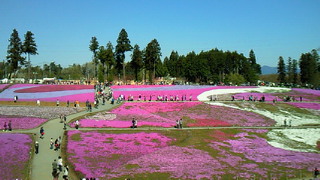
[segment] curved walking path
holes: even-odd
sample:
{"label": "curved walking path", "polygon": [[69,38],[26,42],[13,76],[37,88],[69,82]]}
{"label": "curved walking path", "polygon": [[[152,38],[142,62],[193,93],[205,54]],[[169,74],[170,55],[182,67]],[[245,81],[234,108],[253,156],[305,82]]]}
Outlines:
{"label": "curved walking path", "polygon": [[[62,156],[61,150],[55,151],[52,149],[50,149],[50,138],[57,139],[60,135],[64,139],[63,135],[64,135],[65,130],[63,130],[63,123],[60,123],[60,118],[56,118],[48,121],[41,126],[45,131],[44,139],[40,139],[39,136],[40,127],[34,129],[24,130],[17,130],[12,132],[23,133],[28,133],[35,134],[35,141],[39,142],[39,154],[34,154],[32,162],[31,171],[31,175],[30,179],[35,180],[48,180],[53,178],[51,174],[52,170],[52,164],[53,160],[58,158],[58,156]],[[200,129],[236,129],[242,129],[246,128],[251,129],[280,129],[287,128],[296,129],[319,128],[319,126],[295,126],[291,127],[275,126],[254,126],[250,127],[246,126],[227,126],[223,127],[192,127],[184,128],[181,130]],[[79,130],[132,130],[134,131],[141,130],[145,131],[150,130],[173,130],[177,128],[170,128],[148,127],[139,127],[135,129],[127,128],[82,128]],[[92,113],[102,111],[106,111],[117,106],[117,104],[112,105],[108,102],[104,105],[100,105],[98,109],[94,108],[92,109]],[[67,124],[73,119],[91,113],[85,110],[77,113],[73,114],[67,116]],[[62,178],[63,173],[60,173],[59,179],[63,179]],[[67,127],[67,130],[74,130],[74,128]]]}

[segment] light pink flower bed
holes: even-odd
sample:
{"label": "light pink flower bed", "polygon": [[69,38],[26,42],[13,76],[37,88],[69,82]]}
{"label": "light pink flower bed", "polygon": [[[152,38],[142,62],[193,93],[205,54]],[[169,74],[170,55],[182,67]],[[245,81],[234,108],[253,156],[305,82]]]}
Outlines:
{"label": "light pink flower bed", "polygon": [[7,87],[9,84],[0,84],[0,91]]}
{"label": "light pink flower bed", "polygon": [[11,86],[10,85],[9,89],[12,89],[25,87],[36,86],[34,87],[41,86],[40,84],[15,84]]}
{"label": "light pink flower bed", "polygon": [[18,96],[18,101],[35,101],[37,100],[50,102],[54,102],[58,100],[62,102],[66,102],[67,101],[72,102],[77,101],[84,102],[88,100],[93,103],[94,99],[94,91],[93,86],[87,85],[44,85],[24,84],[16,84],[11,86],[7,89],[2,92],[1,93],[0,101],[12,101],[14,96]]}
{"label": "light pink flower bed", "polygon": [[295,102],[291,103],[287,103],[290,104],[296,107],[301,108],[312,109],[316,110],[320,110],[320,103],[298,103]]}
{"label": "light pink flower bed", "polygon": [[25,134],[13,134],[5,133],[0,135],[0,179],[4,180],[27,179],[29,178],[27,178],[29,174],[28,165],[30,158],[30,154],[32,142],[32,140],[29,135]]}
{"label": "light pink flower bed", "polygon": [[205,86],[183,85],[170,85],[172,86],[164,85],[157,85],[153,86],[149,85],[151,86],[112,86],[113,91],[114,93],[114,97],[117,98],[121,95],[124,95],[126,100],[129,96],[133,96],[134,101],[139,99],[139,95],[141,95],[141,99],[143,102],[145,98],[147,100],[145,101],[153,100],[151,101],[156,101],[158,96],[167,97],[169,101],[171,97],[178,97],[180,102],[182,99],[182,97],[186,97],[186,100],[198,101],[197,96],[204,92],[211,90],[218,89],[224,89],[253,88],[248,86],[247,87],[237,86]]}
{"label": "light pink flower bed", "polygon": [[89,117],[80,120],[81,127],[130,127],[131,125],[132,118],[138,119],[138,126],[151,126],[172,127],[176,125],[176,120],[183,119],[183,126],[196,127],[230,126],[234,125],[245,126],[268,126],[273,125],[275,121],[258,114],[252,112],[244,111],[226,107],[216,106],[209,105],[201,102],[127,102],[117,108],[113,109],[110,113],[113,115],[112,118],[104,118],[110,116],[110,114],[102,114]]}
{"label": "light pink flower bed", "polygon": [[[38,126],[47,121],[47,119],[40,118],[34,117],[19,117],[0,115],[0,130],[3,130],[5,122],[6,122],[7,126],[10,121],[11,121],[12,127],[13,130],[20,129],[30,129],[38,127]],[[8,129],[8,126],[7,127]]]}
{"label": "light pink flower bed", "polygon": [[299,178],[300,172],[308,169],[309,173],[315,167],[319,167],[319,162],[320,154],[316,153],[309,153],[290,151],[273,147],[263,138],[268,130],[237,129],[239,130],[208,130],[203,133],[203,130],[177,131],[168,132],[162,131],[145,133],[145,132],[124,133],[92,132],[68,131],[68,143],[67,148],[68,156],[68,160],[75,166],[75,170],[80,172],[86,177],[92,177],[104,179],[118,178],[122,179],[127,178],[131,178],[144,177],[148,179],[152,173],[161,173],[168,174],[169,178],[182,179],[231,179],[229,178],[250,179],[254,178],[261,179],[274,179]]}
{"label": "light pink flower bed", "polygon": [[[111,134],[95,132],[68,131],[68,140],[67,151],[70,155],[67,159],[75,165],[75,170],[80,172],[88,177],[109,177],[109,172],[115,171],[124,164],[130,161],[159,150],[162,148],[167,146],[171,139],[157,133],[143,133],[145,132],[128,134]],[[104,160],[109,159],[108,162]]]}
{"label": "light pink flower bed", "polygon": [[272,100],[276,99],[280,100],[277,96],[269,93],[238,93],[240,94],[235,94],[234,96],[236,100],[249,100],[249,97],[252,96],[252,98],[256,98],[256,101],[259,101],[263,96],[265,97],[265,101],[274,101]]}

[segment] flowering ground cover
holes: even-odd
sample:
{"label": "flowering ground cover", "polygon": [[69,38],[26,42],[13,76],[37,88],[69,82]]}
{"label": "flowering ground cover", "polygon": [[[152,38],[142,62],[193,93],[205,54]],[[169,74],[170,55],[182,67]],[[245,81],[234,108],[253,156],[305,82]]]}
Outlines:
{"label": "flowering ground cover", "polygon": [[250,179],[254,178],[261,179],[281,179],[299,177],[311,174],[313,168],[320,165],[318,160],[320,157],[320,153],[310,153],[290,151],[271,146],[264,138],[268,131],[261,129],[257,130],[249,129],[223,129],[219,130],[187,130],[181,131],[177,130],[171,131],[142,132],[138,131],[88,131],[84,132],[80,131],[68,131],[67,159],[81,176],[79,177],[95,177],[101,179],[123,179],[127,178],[138,179],[151,179],[156,176],[159,179],[211,179],[215,178],[226,179]]}
{"label": "flowering ground cover", "polygon": [[296,107],[301,108],[312,109],[316,110],[320,110],[320,103],[299,103],[293,102],[295,103],[288,103]]}
{"label": "flowering ground cover", "polygon": [[153,101],[157,100],[157,96],[162,96],[163,98],[167,97],[169,101],[171,96],[174,98],[178,96],[179,100],[181,101],[183,96],[185,96],[187,100],[191,100],[190,99],[194,101],[198,100],[197,96],[202,93],[210,90],[219,89],[237,89],[246,88],[248,87],[236,86],[206,86],[184,85],[157,85],[153,86],[113,86],[111,87],[114,93],[114,97],[116,98],[120,96],[120,95],[124,95],[126,99],[129,96],[133,96],[134,101],[139,99],[139,95],[141,95],[141,100],[144,100],[146,98],[147,101],[149,101],[151,96],[151,100]]}
{"label": "flowering ground cover", "polygon": [[0,84],[0,91],[6,88],[9,84]]}
{"label": "flowering ground cover", "polygon": [[64,107],[45,107],[39,106],[41,107],[31,106],[0,106],[0,115],[15,116],[32,117],[36,117],[46,119],[51,119],[58,118],[61,114],[68,115],[76,113],[82,109],[77,108],[79,109]]}
{"label": "flowering ground cover", "polygon": [[265,101],[273,101],[274,99],[278,99],[278,97],[269,93],[239,93],[234,95],[236,101],[237,100],[249,100],[249,98],[251,95],[254,99],[255,97],[257,102],[258,101],[264,96],[265,97]]}
{"label": "flowering ground cover", "polygon": [[[290,119],[292,126],[308,125],[313,124],[320,124],[319,111],[317,110],[311,110],[302,108],[298,108],[288,103],[269,103],[253,102],[249,102],[208,102],[212,105],[220,106],[221,108],[226,107],[242,111],[243,112],[247,111],[248,112],[253,112],[255,113],[271,119],[275,121],[277,126],[283,126],[285,119],[288,124]],[[229,109],[233,112],[234,110]]]}
{"label": "flowering ground cover", "polygon": [[44,85],[24,84],[16,84],[12,86],[0,93],[1,96],[0,101],[12,101],[14,96],[18,96],[19,101],[35,101],[39,99],[41,101],[48,101],[50,102],[58,100],[62,102],[71,101],[69,102],[77,101],[84,102],[87,100],[93,102],[94,98],[94,91],[93,86],[87,85]]}
{"label": "flowering ground cover", "polygon": [[23,134],[11,134],[4,133],[0,134],[0,175],[1,179],[11,179],[28,179],[29,175],[29,163],[32,141],[29,135]]}
{"label": "flowering ground cover", "polygon": [[34,117],[26,117],[12,116],[8,116],[0,115],[0,130],[2,130],[4,129],[4,125],[5,123],[8,124],[11,120],[12,128],[15,129],[29,129],[37,127],[43,123],[47,121],[47,119],[38,118]]}
{"label": "flowering ground cover", "polygon": [[319,149],[317,149],[317,141],[320,141],[320,129],[311,128],[305,129],[294,129],[288,128],[286,129],[275,129],[271,131],[269,131],[267,135],[268,137],[268,143],[275,147],[292,151],[307,152],[319,152]]}
{"label": "flowering ground cover", "polygon": [[92,90],[93,89],[93,85],[37,85],[39,86],[24,89],[20,89],[15,91],[17,93],[29,93],[46,92],[58,91],[75,90],[79,90],[88,89]]}
{"label": "flowering ground cover", "polygon": [[138,119],[138,126],[151,126],[172,127],[176,125],[176,120],[183,119],[183,126],[193,127],[218,126],[230,126],[234,125],[239,126],[269,126],[275,123],[273,120],[252,112],[238,110],[231,108],[210,105],[200,102],[134,102],[127,102],[107,113],[101,113],[97,115],[86,117],[80,120],[81,127],[130,127],[132,118]]}

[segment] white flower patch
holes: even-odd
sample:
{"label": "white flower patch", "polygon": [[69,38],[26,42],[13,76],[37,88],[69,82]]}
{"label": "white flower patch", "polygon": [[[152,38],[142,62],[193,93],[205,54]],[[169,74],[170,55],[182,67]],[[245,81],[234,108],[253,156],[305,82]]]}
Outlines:
{"label": "white flower patch", "polygon": [[297,116],[288,111],[283,110],[279,109],[280,113],[276,113],[272,112],[266,110],[256,109],[256,107],[252,105],[250,108],[241,108],[234,105],[226,104],[218,102],[208,102],[208,104],[233,108],[248,111],[253,112],[259,114],[260,114],[276,121],[275,127],[276,126],[280,126],[284,125],[284,120],[286,120],[288,126],[290,119],[291,121],[291,125],[294,126],[298,126],[306,124],[319,124],[320,122],[320,118],[313,116],[301,114],[301,116]]}
{"label": "white flower patch", "polygon": [[92,116],[86,117],[86,118],[90,119],[105,120],[112,120],[116,119],[116,114],[113,114],[109,112],[100,112],[102,113],[98,113]]}
{"label": "white flower patch", "polygon": [[253,92],[251,91],[263,93],[266,92],[270,93],[271,92],[275,93],[278,92],[287,92],[292,90],[289,88],[271,87],[258,87],[256,88],[245,88],[227,89],[215,89],[208,91],[204,92],[196,97],[200,100],[198,101],[208,101],[209,99],[208,97],[212,95],[216,95],[229,94],[243,93],[248,92]]}
{"label": "white flower patch", "polygon": [[320,151],[316,149],[317,143],[320,139],[320,129],[309,128],[307,129],[278,129],[270,131],[269,131],[267,135],[269,139],[268,142],[272,146],[288,150],[304,152],[318,152]]}

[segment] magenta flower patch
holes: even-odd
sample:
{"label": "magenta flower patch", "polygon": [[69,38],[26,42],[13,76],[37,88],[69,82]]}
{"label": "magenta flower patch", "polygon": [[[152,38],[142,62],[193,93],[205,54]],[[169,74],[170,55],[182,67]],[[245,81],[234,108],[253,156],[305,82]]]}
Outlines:
{"label": "magenta flower patch", "polygon": [[19,101],[35,101],[39,99],[41,101],[49,101],[53,102],[59,99],[59,101],[64,102],[68,101],[71,102],[77,101],[84,102],[87,100],[93,102],[94,98],[94,91],[93,86],[85,85],[44,85],[22,84],[15,84],[2,92],[0,100],[3,101],[12,101],[14,96],[18,96]]}
{"label": "magenta flower patch", "polygon": [[7,87],[9,84],[0,84],[0,91]]}
{"label": "magenta flower patch", "polygon": [[115,98],[119,97],[120,95],[124,95],[127,100],[128,96],[133,96],[133,100],[138,100],[140,95],[143,102],[145,98],[148,102],[150,99],[153,101],[157,100],[157,97],[161,95],[164,100],[167,96],[168,101],[170,101],[171,97],[175,100],[181,101],[183,97],[184,99],[189,101],[190,99],[194,101],[198,100],[197,96],[204,92],[211,90],[218,89],[226,89],[245,88],[241,86],[206,86],[184,85],[159,85],[151,86],[147,85],[149,86],[112,86]]}
{"label": "magenta flower patch", "polygon": [[32,141],[29,135],[23,134],[10,134],[4,133],[6,134],[0,134],[0,175],[1,179],[26,179],[27,175],[22,172],[29,172],[27,171],[26,171],[30,157],[31,145]]}
{"label": "magenta flower patch", "polygon": [[273,125],[275,121],[258,114],[231,108],[218,106],[214,106],[199,102],[165,102],[167,103],[159,102],[127,102],[117,108],[114,109],[110,112],[116,116],[111,120],[106,121],[103,117],[88,117],[85,119],[80,120],[81,127],[130,127],[132,118],[138,119],[138,126],[151,126],[172,127],[176,125],[176,120],[183,118],[183,126],[197,127],[229,126],[233,125],[246,126],[268,126]]}
{"label": "magenta flower patch", "polygon": [[145,132],[128,134],[111,134],[95,132],[68,131],[68,139],[67,152],[71,155],[67,158],[74,164],[76,171],[79,171],[87,177],[108,177],[108,173],[115,171],[123,165],[133,160],[154,152],[168,146],[171,141],[171,139],[157,133],[143,133]]}
{"label": "magenta flower patch", "polygon": [[4,126],[5,122],[8,126],[8,124],[11,120],[12,128],[13,129],[30,129],[38,127],[38,126],[47,121],[47,119],[32,117],[20,117],[10,116],[0,115],[0,130],[3,130],[4,128]]}
{"label": "magenta flower patch", "polygon": [[288,103],[296,107],[301,108],[312,109],[316,110],[320,110],[320,104],[318,103]]}

